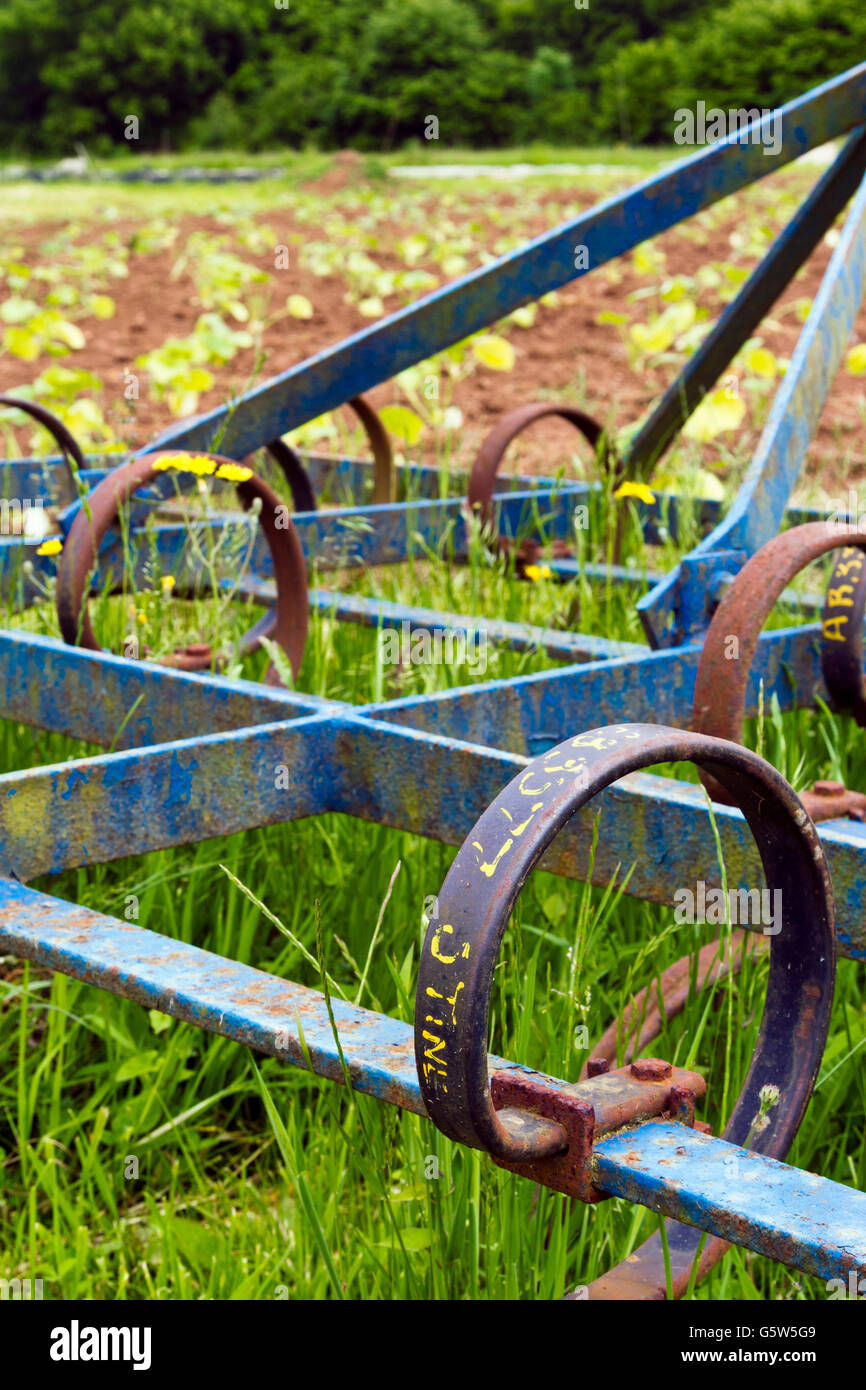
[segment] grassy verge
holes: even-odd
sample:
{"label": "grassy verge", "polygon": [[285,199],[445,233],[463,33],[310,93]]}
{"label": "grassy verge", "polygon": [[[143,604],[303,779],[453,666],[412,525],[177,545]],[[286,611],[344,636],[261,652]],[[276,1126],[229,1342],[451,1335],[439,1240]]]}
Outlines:
{"label": "grassy verge", "polygon": [[[42,1278],[46,1298],[458,1299],[553,1298],[601,1273],[656,1229],[654,1215],[616,1200],[585,1209],[502,1172],[477,1153],[454,1146],[422,1121],[77,982],[7,959],[0,963],[0,1275]],[[122,918],[133,908],[143,926],[317,988],[326,969],[342,996],[409,1021],[426,896],[437,893],[454,851],[414,836],[331,815],[63,874],[35,886]],[[712,938],[713,927],[676,926],[669,910],[536,872],[526,887],[505,941],[493,1002],[492,1046],[503,1054],[574,1080],[591,1042],[655,972]],[[399,568],[350,572],[346,586],[362,594],[635,638],[632,602],[603,586],[522,583],[477,542],[465,567],[455,571],[447,554],[421,547]],[[860,1188],[866,1183],[863,966],[842,961],[831,1037],[818,1086],[791,1161]],[[702,1113],[719,1133],[747,1069],[760,1019],[767,963],[756,959],[668,1024],[652,1052],[706,1072],[709,1099]],[[467,673],[436,666],[399,673],[384,669],[375,634],[315,614],[300,687],[354,702],[458,683]],[[866,785],[866,763],[852,727],[820,710],[783,715],[770,706],[746,737],[801,787],[817,775],[843,775]],[[116,645],[132,606],[148,615],[143,634],[155,646],[197,634],[205,618],[230,639],[255,616],[204,595],[193,605],[165,597],[153,572],[138,590],[93,604],[97,634]],[[736,1249],[694,1295],[700,1299],[815,1298],[821,1284]],[[0,730],[3,770],[86,753],[84,745],[6,724]],[[548,666],[543,654],[502,651],[487,678]],[[52,632],[50,593],[43,604],[7,621]],[[590,558],[606,554],[613,518],[600,512]],[[626,528],[624,560],[648,561],[636,527]],[[247,886],[287,930],[280,932],[233,880]],[[242,674],[261,676],[262,656],[248,660]],[[372,934],[394,877],[376,943]],[[594,721],[577,710],[573,732]]]}

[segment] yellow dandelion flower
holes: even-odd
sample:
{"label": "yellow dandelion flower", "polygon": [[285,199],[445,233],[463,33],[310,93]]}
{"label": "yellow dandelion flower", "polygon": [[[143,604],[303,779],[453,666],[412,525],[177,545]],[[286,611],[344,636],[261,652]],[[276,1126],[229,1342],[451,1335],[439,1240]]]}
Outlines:
{"label": "yellow dandelion flower", "polygon": [[552,577],[552,571],[550,567],[545,565],[536,565],[533,564],[525,566],[524,571],[525,576],[533,582],[538,582],[543,579],[548,579]]}
{"label": "yellow dandelion flower", "polygon": [[42,556],[53,556],[61,553],[62,549],[62,542],[56,538],[45,540],[37,549],[36,554]]}
{"label": "yellow dandelion flower", "polygon": [[245,466],[232,463],[227,463],[219,466],[216,470],[215,477],[234,482],[242,482],[247,480],[253,476],[252,469]]}
{"label": "yellow dandelion flower", "polygon": [[175,578],[171,575],[165,575],[161,577],[161,586],[164,592],[170,592],[175,586]]}
{"label": "yellow dandelion flower", "polygon": [[128,616],[131,620],[135,620],[137,613],[136,607],[133,603],[128,606]]}
{"label": "yellow dandelion flower", "polygon": [[217,466],[213,459],[205,455],[199,455],[179,453],[162,455],[155,460],[153,466],[155,471],[166,471],[171,470],[192,473],[199,476],[213,474],[216,470]]}
{"label": "yellow dandelion flower", "polygon": [[143,612],[138,613],[138,622],[142,625],[146,624],[147,620],[147,615]]}
{"label": "yellow dandelion flower", "polygon": [[655,495],[646,483],[625,481],[616,489],[614,496],[617,500],[629,497],[635,498],[649,505],[655,501]]}

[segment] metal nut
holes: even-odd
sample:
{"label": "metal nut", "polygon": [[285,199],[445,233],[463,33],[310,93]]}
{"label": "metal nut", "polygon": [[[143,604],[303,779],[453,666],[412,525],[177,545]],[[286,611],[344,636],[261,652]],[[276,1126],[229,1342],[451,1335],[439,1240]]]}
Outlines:
{"label": "metal nut", "polygon": [[670,1063],[658,1058],[643,1058],[631,1063],[631,1074],[637,1079],[643,1081],[657,1081],[667,1079],[671,1074],[672,1068]]}
{"label": "metal nut", "polygon": [[587,1078],[590,1078],[605,1074],[609,1071],[609,1060],[606,1058],[589,1058],[586,1065]]}

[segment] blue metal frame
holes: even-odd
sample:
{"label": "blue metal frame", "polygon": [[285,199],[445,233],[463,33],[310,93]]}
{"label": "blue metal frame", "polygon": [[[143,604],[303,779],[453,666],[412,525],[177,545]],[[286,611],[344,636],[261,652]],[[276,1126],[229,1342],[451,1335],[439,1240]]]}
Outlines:
{"label": "blue metal frame", "polygon": [[[781,526],[815,514],[785,508],[866,284],[866,67],[865,63],[781,109],[782,146],[772,169],[839,134],[853,130],[838,159],[633,441],[627,461],[635,472],[654,461],[852,194],[851,209],[743,486],[724,520],[713,503],[703,507],[713,531],[667,577],[587,564],[586,577],[646,591],[637,604],[651,646],[313,590],[310,604],[344,622],[477,632],[515,649],[539,648],[564,665],[534,675],[362,706],[87,652],[20,631],[0,632],[1,715],[112,749],[100,756],[0,776],[0,946],[303,1066],[297,1017],[316,1073],[340,1082],[343,1073],[322,997],[318,993],[27,889],[29,878],[332,810],[456,844],[525,761],[589,724],[650,719],[687,727],[702,634],[724,583]],[[513,309],[577,277],[575,246],[586,246],[591,270],[768,172],[768,160],[747,132],[685,158],[668,170],[273,379],[224,409],[172,428],[146,449],[211,449],[237,458],[494,322]],[[750,1182],[731,1187],[725,1143],[654,1121],[599,1143],[596,1158],[600,1186],[730,1240],[778,1255],[781,1237],[796,1266],[828,1277],[866,1266],[866,1196],[738,1149]],[[715,878],[716,846],[703,792],[692,784],[635,772],[602,794],[605,833],[596,855],[592,878],[606,884],[618,863],[638,860],[627,891],[651,901],[668,901],[668,884]],[[435,547],[446,532],[457,555],[468,541],[460,497],[441,497],[439,470],[414,466],[403,473],[413,500],[382,506],[353,506],[293,517],[308,558],[321,568],[401,563],[413,552],[416,534]],[[337,1023],[355,1087],[422,1114],[409,1026],[335,1002]],[[785,708],[810,705],[823,690],[814,624],[764,634],[752,673],[747,714],[756,712],[759,684]],[[539,531],[545,540],[566,539],[590,485],[525,477],[502,483],[496,501],[500,529],[513,535]],[[840,952],[866,958],[866,832],[847,820],[819,827],[836,894]],[[22,606],[33,600],[36,576],[50,572],[34,541],[0,539],[0,586]],[[13,460],[0,469],[6,496],[39,493],[63,503],[60,461]],[[740,811],[720,806],[714,811],[731,880],[754,882],[754,846]],[[566,876],[587,877],[593,818],[579,814],[545,866]],[[313,458],[306,461],[315,486],[334,483],[361,496],[371,470],[362,461]],[[275,598],[267,550],[257,542],[243,594],[266,604]],[[675,537],[682,502],[664,496],[641,513],[648,540],[663,523]],[[178,559],[186,528],[168,521],[154,530],[166,566]],[[95,589],[122,560],[116,535],[104,543]],[[243,513],[213,513],[208,525],[250,529]],[[638,846],[665,844],[665,878]],[[574,560],[549,562],[562,579],[579,570]],[[274,789],[276,763],[289,768],[289,789]],[[94,486],[107,471],[96,459],[82,481]],[[80,503],[72,503],[60,517],[66,532]]]}

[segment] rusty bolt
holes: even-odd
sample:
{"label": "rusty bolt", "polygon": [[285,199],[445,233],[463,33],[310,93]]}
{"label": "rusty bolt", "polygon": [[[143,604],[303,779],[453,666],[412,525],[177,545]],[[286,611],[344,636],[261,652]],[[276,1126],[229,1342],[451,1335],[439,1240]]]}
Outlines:
{"label": "rusty bolt", "polygon": [[818,780],[813,784],[812,791],[819,796],[840,794],[844,792],[845,788],[843,784],[837,781],[829,780]]}
{"label": "rusty bolt", "polygon": [[672,1072],[671,1064],[658,1058],[644,1058],[633,1062],[631,1066],[631,1074],[637,1079],[643,1081],[659,1081],[668,1078]]}
{"label": "rusty bolt", "polygon": [[586,1065],[588,1078],[606,1074],[609,1070],[609,1059],[603,1058],[589,1058]]}

